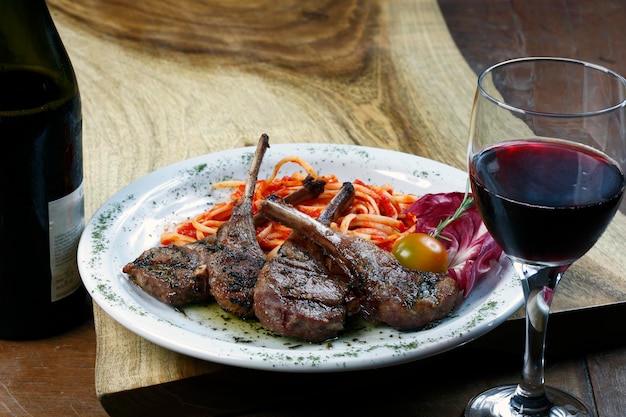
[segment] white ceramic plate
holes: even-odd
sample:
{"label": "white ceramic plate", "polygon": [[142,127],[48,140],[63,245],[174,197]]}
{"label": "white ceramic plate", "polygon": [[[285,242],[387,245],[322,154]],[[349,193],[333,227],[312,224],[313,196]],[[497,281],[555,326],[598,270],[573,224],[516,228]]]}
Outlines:
{"label": "white ceramic plate", "polygon": [[[254,321],[243,321],[224,312],[216,306],[196,306],[179,311],[157,301],[130,282],[121,268],[151,246],[157,246],[164,227],[204,211],[213,203],[226,198],[225,190],[215,191],[210,184],[227,179],[245,179],[254,151],[252,147],[199,156],[158,170],[132,183],[117,193],[94,214],[83,233],[78,250],[79,269],[84,283],[96,303],[113,318],[134,333],[168,349],[197,358],[240,367],[291,372],[321,372],[364,369],[392,365],[428,357],[457,347],[486,333],[504,321],[522,305],[522,292],[517,277],[503,260],[502,268],[480,281],[454,314],[429,328],[413,332],[399,332],[384,325],[372,325],[358,319],[340,339],[317,344],[311,344],[273,334]],[[357,179],[380,185],[390,183],[396,190],[420,195],[439,192],[465,191],[467,177],[464,172],[435,161],[407,154],[380,149],[345,145],[311,144],[281,145],[276,143],[266,153],[258,178],[266,178],[277,162],[285,156],[299,155],[321,173],[334,173],[341,182]],[[290,175],[299,167],[289,163],[281,169],[280,175]]]}

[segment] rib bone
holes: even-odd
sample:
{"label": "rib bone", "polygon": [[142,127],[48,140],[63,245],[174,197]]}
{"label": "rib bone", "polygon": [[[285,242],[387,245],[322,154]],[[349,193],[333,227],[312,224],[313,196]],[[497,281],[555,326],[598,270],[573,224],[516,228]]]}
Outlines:
{"label": "rib bone", "polygon": [[253,198],[259,170],[265,152],[269,146],[269,137],[264,133],[259,140],[249,171],[243,196],[234,205],[230,219],[218,229],[216,238],[215,251],[212,255],[208,266],[210,290],[217,302],[224,310],[245,318],[253,316],[253,292],[257,279],[258,274],[264,263],[266,257],[257,240],[254,224],[252,208]]}

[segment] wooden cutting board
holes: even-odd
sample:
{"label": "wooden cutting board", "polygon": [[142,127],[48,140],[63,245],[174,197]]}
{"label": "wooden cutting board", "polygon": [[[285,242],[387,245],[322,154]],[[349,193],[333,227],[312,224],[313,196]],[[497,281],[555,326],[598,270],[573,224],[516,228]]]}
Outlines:
{"label": "wooden cutting board", "polygon": [[[106,2],[94,0],[50,0],[53,16],[75,66],[83,99],[86,209],[88,217],[112,195],[132,181],[166,165],[198,155],[255,144],[260,134],[267,131],[273,143],[318,142],[374,146],[424,156],[465,170],[466,137],[476,78],[454,42],[435,0],[367,1],[284,1],[226,2],[217,0],[164,2],[157,0],[134,2]],[[97,340],[96,391],[101,398],[132,390],[224,371],[226,367],[171,352],[129,332],[94,305]],[[599,244],[569,271],[558,292],[553,307],[556,312],[622,303],[626,300],[625,257],[626,218],[621,211]]]}

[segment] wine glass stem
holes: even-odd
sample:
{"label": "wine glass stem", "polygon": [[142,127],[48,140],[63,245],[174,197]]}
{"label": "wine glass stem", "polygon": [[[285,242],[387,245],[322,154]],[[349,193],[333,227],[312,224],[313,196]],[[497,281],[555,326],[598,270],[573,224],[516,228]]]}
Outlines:
{"label": "wine glass stem", "polygon": [[511,404],[517,411],[521,410],[541,412],[550,408],[552,404],[545,394],[544,375],[545,341],[550,308],[555,289],[567,267],[538,267],[514,262],[515,268],[522,278],[522,284],[525,298],[526,324],[526,333],[524,363],[521,379],[517,387],[515,396],[511,399]]}

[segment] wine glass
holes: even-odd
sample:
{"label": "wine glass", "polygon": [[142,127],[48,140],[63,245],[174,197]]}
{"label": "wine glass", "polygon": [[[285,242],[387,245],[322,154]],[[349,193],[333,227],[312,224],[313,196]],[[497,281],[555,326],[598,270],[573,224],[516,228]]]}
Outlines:
{"label": "wine glass", "polygon": [[468,164],[471,187],[480,214],[489,231],[511,261],[521,280],[526,316],[526,337],[523,369],[519,383],[492,388],[474,397],[465,408],[465,417],[593,416],[590,410],[572,395],[544,384],[544,357],[546,328],[555,289],[566,270],[595,244],[617,211],[625,188],[626,142],[626,79],[605,68],[578,60],[548,57],[530,57],[510,60],[491,66],[480,75],[472,112],[469,135]]}

